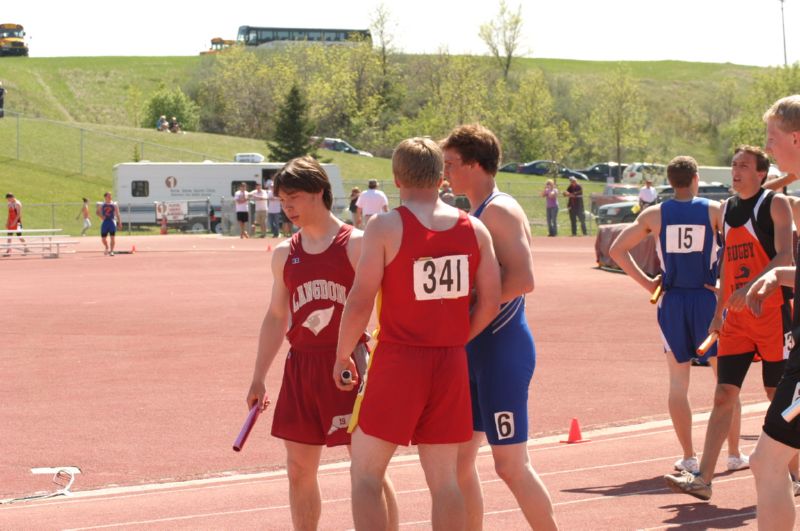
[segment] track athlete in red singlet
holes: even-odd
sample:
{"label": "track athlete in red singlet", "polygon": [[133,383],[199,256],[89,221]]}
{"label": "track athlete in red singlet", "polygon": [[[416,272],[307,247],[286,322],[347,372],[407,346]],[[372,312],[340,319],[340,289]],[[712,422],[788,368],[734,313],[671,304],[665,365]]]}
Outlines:
{"label": "track athlete in red singlet", "polygon": [[[730,427],[734,409],[738,406],[741,387],[756,353],[762,358],[762,380],[768,399],[772,399],[785,366],[782,296],[778,291],[764,302],[761,314],[757,316],[746,307],[746,296],[750,287],[760,276],[776,267],[792,264],[792,212],[786,197],[761,188],[769,168],[769,159],[759,147],[741,146],[735,152],[732,163],[733,186],[738,194],[725,202],[722,215],[724,235],[721,282],[715,315],[708,332],[718,331],[717,381],[713,406],[707,427],[703,453],[698,473],[684,472],[663,477],[674,492],[687,494],[707,501],[712,495],[711,483],[719,454]],[[796,458],[790,471],[797,475]]]}
{"label": "track athlete in red singlet", "polygon": [[[6,223],[6,231],[15,231],[21,242],[25,245],[25,241],[22,237],[22,205],[20,201],[15,198],[14,194],[8,192],[6,196],[8,207],[8,215]],[[9,256],[11,252],[11,244],[13,232],[9,232],[8,237],[6,250],[3,256]],[[28,253],[28,247],[24,246],[24,253]]]}
{"label": "track athlete in red singlet", "polygon": [[[264,403],[266,375],[278,352],[285,334],[290,344],[285,364],[282,384],[275,408],[272,435],[284,440],[287,453],[287,470],[290,486],[290,502],[293,524],[296,529],[316,529],[319,525],[321,502],[317,473],[323,446],[347,445],[351,442],[347,430],[356,392],[341,393],[330,380],[343,306],[353,283],[354,267],[361,252],[362,232],[340,222],[330,211],[333,198],[330,183],[322,167],[309,156],[289,161],[274,179],[274,188],[289,219],[302,229],[290,239],[278,245],[273,254],[271,265],[274,280],[269,308],[262,323],[252,383],[247,396],[248,407]],[[384,527],[397,528],[397,510],[391,485],[386,481],[384,488],[386,498],[378,500],[388,514]],[[365,356],[363,332],[354,344],[354,349]]]}
{"label": "track athlete in red singlet", "polygon": [[[392,168],[403,206],[371,219],[367,227],[356,281],[344,308],[333,378],[342,391],[354,387],[340,382],[341,370],[355,368],[350,353],[367,325],[376,295],[380,289],[378,342],[360,390],[351,425],[353,431],[351,476],[354,519],[356,530],[380,530],[385,519],[377,488],[397,445],[418,444],[420,460],[432,498],[432,529],[465,529],[466,512],[456,473],[458,443],[471,439],[472,428],[465,343],[486,327],[499,310],[500,286],[499,271],[487,228],[480,222],[439,200],[438,190],[442,181],[443,159],[439,146],[430,139],[415,138],[402,141],[393,153]],[[470,314],[470,298],[474,287],[476,301]]]}

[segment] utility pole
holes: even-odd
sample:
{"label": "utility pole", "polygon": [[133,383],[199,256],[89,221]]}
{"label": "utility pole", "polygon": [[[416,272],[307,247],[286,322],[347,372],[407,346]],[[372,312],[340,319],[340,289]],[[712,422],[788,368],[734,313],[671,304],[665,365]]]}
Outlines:
{"label": "utility pole", "polygon": [[787,53],[786,46],[785,22],[784,15],[784,4],[785,0],[779,0],[781,4],[782,27],[783,39],[784,63],[784,67],[788,67]]}

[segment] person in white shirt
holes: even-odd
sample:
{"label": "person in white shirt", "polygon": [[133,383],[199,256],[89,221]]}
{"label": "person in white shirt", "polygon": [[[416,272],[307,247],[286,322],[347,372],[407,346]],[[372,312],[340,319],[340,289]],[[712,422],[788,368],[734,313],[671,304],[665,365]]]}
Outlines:
{"label": "person in white shirt", "polygon": [[273,238],[277,238],[280,234],[281,216],[281,206],[280,199],[274,194],[274,190],[270,180],[268,181],[267,194],[268,194],[267,205],[267,213],[268,223]]}
{"label": "person in white shirt", "polygon": [[657,199],[657,191],[652,185],[653,182],[651,177],[645,177],[645,185],[640,189],[639,196],[639,203],[641,210],[656,203]]}
{"label": "person in white shirt", "polygon": [[239,189],[235,194],[234,199],[237,218],[240,228],[240,238],[249,238],[248,230],[249,218],[249,199],[250,193],[247,191],[247,184],[243,182],[239,184]]}
{"label": "person in white shirt", "polygon": [[255,205],[255,220],[252,229],[255,234],[255,227],[258,226],[261,230],[261,238],[266,237],[266,229],[268,206],[268,192],[263,189],[262,185],[258,183],[255,190],[250,195]]}
{"label": "person in white shirt", "polygon": [[388,212],[388,197],[381,191],[377,190],[378,186],[378,181],[373,179],[368,181],[368,189],[361,193],[356,201],[357,211],[357,220],[356,227],[361,228],[365,227],[371,217],[382,212]]}

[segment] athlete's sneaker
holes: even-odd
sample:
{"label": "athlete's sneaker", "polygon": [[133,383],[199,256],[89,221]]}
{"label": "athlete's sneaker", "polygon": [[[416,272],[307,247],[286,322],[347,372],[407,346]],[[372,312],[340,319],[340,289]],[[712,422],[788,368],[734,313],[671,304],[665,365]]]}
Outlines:
{"label": "athlete's sneaker", "polygon": [[112,256],[116,255],[115,254],[114,251],[110,251],[109,255]]}
{"label": "athlete's sneaker", "polygon": [[749,456],[742,454],[739,456],[729,456],[727,463],[727,471],[734,471],[746,469],[750,467],[749,460]]}
{"label": "athlete's sneaker", "polygon": [[698,476],[686,471],[682,471],[679,475],[665,475],[664,479],[668,487],[675,493],[682,493],[690,495],[701,500],[707,501],[711,498],[712,492],[711,484],[707,484]]}
{"label": "athlete's sneaker", "polygon": [[697,457],[689,457],[691,458],[681,459],[677,460],[674,464],[674,469],[679,472],[686,471],[695,474],[699,473],[699,463]]}

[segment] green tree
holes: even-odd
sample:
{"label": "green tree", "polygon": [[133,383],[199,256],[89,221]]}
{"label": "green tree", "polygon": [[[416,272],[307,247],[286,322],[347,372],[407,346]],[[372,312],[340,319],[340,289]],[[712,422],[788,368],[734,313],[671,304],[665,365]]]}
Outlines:
{"label": "green tree", "polygon": [[647,134],[646,130],[647,114],[638,84],[624,67],[619,67],[613,72],[603,77],[593,95],[594,103],[590,116],[582,131],[585,142],[594,156],[606,159],[610,156],[617,161],[623,161],[628,152],[645,149],[647,142]]}
{"label": "green tree", "polygon": [[483,24],[480,28],[479,35],[489,49],[491,54],[497,61],[503,72],[504,79],[508,79],[511,64],[519,46],[522,29],[522,23],[521,4],[514,13],[509,9],[504,0],[501,0],[499,13],[493,21]]}
{"label": "green tree", "polygon": [[290,89],[282,106],[278,109],[275,127],[276,132],[273,141],[267,143],[272,159],[278,161],[287,161],[293,158],[306,155],[316,156],[314,144],[310,138],[314,130],[313,124],[308,120],[308,105],[298,86],[294,84]]}
{"label": "green tree", "polygon": [[729,123],[725,130],[726,139],[729,139],[729,151],[738,144],[763,145],[765,134],[765,125],[762,119],[764,112],[778,99],[787,95],[800,93],[800,61],[788,67],[773,68],[760,75],[744,97],[740,114]]}
{"label": "green tree", "polygon": [[154,128],[157,120],[161,115],[165,115],[168,119],[174,115],[181,124],[183,130],[196,130],[198,125],[199,113],[199,109],[196,103],[189,98],[180,88],[170,89],[163,88],[158,91],[149,99],[145,105],[144,115],[141,123],[144,128]]}

